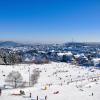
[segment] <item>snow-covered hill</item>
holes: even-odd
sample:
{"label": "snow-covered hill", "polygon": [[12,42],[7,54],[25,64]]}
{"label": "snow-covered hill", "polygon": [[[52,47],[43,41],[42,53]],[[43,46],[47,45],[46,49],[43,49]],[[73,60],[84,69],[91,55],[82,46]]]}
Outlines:
{"label": "snow-covered hill", "polygon": [[[25,92],[25,96],[12,96],[12,94],[17,93],[19,93],[20,90],[20,88],[16,89],[10,89],[4,90],[2,91],[2,95],[0,96],[0,100],[36,100],[37,95],[39,98],[39,100],[44,100],[45,96],[47,96],[47,100],[85,100],[99,100],[100,98],[100,71],[99,69],[91,68],[87,68],[79,66],[72,65],[65,63],[57,63],[53,62],[49,64],[45,64],[39,65],[34,64],[28,65],[30,64],[12,65],[14,66],[6,65],[0,65],[0,84],[1,88],[4,84],[6,84],[4,80],[9,73],[9,72],[14,71],[18,71],[22,74],[23,78],[24,81],[29,82],[29,71],[28,71],[30,68],[30,73],[32,74],[33,69],[37,68],[41,71],[40,76],[38,80],[38,83],[33,87],[21,88],[21,90],[24,90]],[[31,92],[32,96],[30,99],[29,96]]]}

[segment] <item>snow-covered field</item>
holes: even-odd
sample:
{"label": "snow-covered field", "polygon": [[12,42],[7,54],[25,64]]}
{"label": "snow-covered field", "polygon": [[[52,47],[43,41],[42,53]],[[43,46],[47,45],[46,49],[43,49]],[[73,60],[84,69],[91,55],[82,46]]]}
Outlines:
{"label": "snow-covered field", "polygon": [[[0,96],[0,100],[36,100],[37,95],[39,98],[39,100],[44,100],[45,96],[47,96],[47,100],[100,100],[100,71],[99,69],[91,68],[87,68],[79,66],[77,66],[65,63],[59,63],[53,62],[49,64],[40,65],[32,64],[31,65],[27,64],[15,65],[11,66],[7,65],[0,65],[0,86],[2,87],[5,83],[6,76],[12,71],[19,71],[23,77],[23,80],[27,82],[29,82],[29,71],[28,71],[30,68],[30,74],[32,73],[33,69],[37,68],[41,71],[40,76],[38,80],[38,83],[33,87],[21,88],[21,90],[24,90],[25,92],[25,96],[12,96],[11,94],[15,93],[19,93],[20,90],[20,88],[16,89],[10,89],[2,90],[2,95]],[[30,93],[32,93],[32,97],[30,99],[29,97]],[[45,87],[46,89],[46,90],[44,89]],[[92,94],[93,92],[93,96]]]}

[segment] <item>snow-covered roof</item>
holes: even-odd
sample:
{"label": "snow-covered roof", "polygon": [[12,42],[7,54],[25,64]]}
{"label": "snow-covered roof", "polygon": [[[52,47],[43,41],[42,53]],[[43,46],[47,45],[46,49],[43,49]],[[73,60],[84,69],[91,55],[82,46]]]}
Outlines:
{"label": "snow-covered roof", "polygon": [[95,63],[100,63],[100,58],[94,58],[93,61]]}
{"label": "snow-covered roof", "polygon": [[81,56],[78,54],[73,56],[76,58],[79,58]]}
{"label": "snow-covered roof", "polygon": [[65,55],[69,56],[74,55],[70,52],[68,52],[62,53],[61,52],[56,54],[59,56],[61,56]]}
{"label": "snow-covered roof", "polygon": [[25,58],[25,61],[30,61],[30,59],[29,58]]}
{"label": "snow-covered roof", "polygon": [[75,58],[80,58],[81,57],[87,59],[87,58],[83,53],[81,54],[74,55]]}

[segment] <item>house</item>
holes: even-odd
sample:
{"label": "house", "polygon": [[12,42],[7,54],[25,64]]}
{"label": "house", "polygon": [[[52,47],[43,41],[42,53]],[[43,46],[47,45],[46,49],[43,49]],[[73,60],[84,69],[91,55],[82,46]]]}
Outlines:
{"label": "house", "polygon": [[72,52],[65,52],[61,53],[62,52],[58,53],[57,54],[59,59],[63,62],[71,62],[73,58],[73,56]]}
{"label": "house", "polygon": [[23,55],[22,60],[24,62],[28,62],[29,63],[30,62],[34,62],[35,60],[35,56],[30,55],[32,54],[27,53]]}
{"label": "house", "polygon": [[92,66],[93,65],[92,61],[90,61],[83,53],[81,54],[74,55],[74,58],[77,65],[84,66]]}
{"label": "house", "polygon": [[100,58],[95,58],[92,60],[95,67],[99,67],[100,69]]}

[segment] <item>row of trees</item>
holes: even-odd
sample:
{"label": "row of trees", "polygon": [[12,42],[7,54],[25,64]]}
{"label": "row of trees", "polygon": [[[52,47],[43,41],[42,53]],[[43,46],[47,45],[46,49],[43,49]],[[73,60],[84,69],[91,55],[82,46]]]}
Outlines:
{"label": "row of trees", "polygon": [[[15,52],[12,51],[13,52],[8,51],[10,52],[6,52],[4,49],[4,51],[0,51],[0,64],[10,65],[22,63],[34,63],[38,64],[49,63],[49,61],[46,55],[42,54],[38,54],[34,55],[34,52],[36,51],[24,52],[20,52],[22,51],[18,52],[17,51]],[[26,59],[29,59],[29,61],[24,60]],[[24,55],[30,55],[28,56],[24,57],[26,56]],[[33,58],[34,56],[34,60]]]}
{"label": "row of trees", "polygon": [[[21,74],[22,73],[20,73],[17,71],[13,71],[9,73],[5,81],[7,84],[8,85],[9,85],[15,88],[21,87],[25,87],[26,84],[25,83],[23,80],[23,78]],[[37,69],[34,69],[33,72],[29,78],[31,79],[29,80],[30,86],[32,86],[36,84],[38,80],[40,73],[41,72]]]}
{"label": "row of trees", "polygon": [[21,57],[19,54],[15,53],[5,53],[3,54],[4,53],[0,54],[0,57],[4,63],[4,64],[9,65],[13,64],[20,63],[22,62]]}

